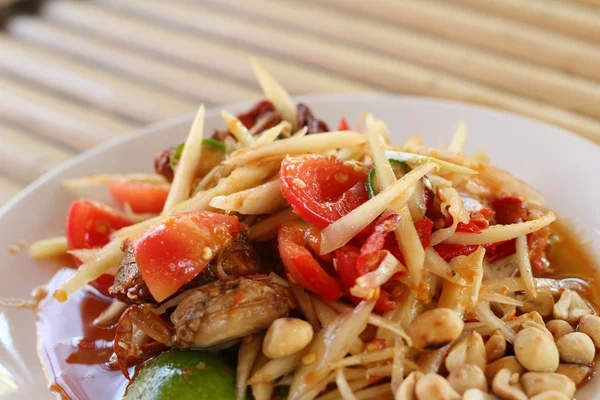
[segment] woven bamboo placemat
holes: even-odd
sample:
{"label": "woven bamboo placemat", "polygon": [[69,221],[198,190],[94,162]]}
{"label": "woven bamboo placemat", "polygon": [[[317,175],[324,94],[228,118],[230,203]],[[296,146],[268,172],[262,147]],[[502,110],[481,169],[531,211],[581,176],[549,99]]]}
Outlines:
{"label": "woven bamboo placemat", "polygon": [[78,152],[152,122],[193,111],[201,101],[210,106],[259,98],[260,94],[247,59],[257,54],[265,66],[294,94],[385,91],[460,100],[503,109],[563,127],[600,144],[600,0],[169,0],[56,0],[42,2],[34,14],[10,16],[0,34],[0,205],[43,173],[65,161]]}

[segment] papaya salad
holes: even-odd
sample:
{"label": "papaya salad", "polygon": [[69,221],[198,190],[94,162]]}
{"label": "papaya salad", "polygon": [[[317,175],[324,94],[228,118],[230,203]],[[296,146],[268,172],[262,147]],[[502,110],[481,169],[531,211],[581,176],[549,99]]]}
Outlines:
{"label": "papaya salad", "polygon": [[[154,163],[156,174],[100,175],[68,180],[64,185],[70,189],[88,186],[106,187],[119,208],[88,199],[74,200],[67,215],[65,237],[42,240],[31,247],[32,256],[41,258],[69,252],[78,268],[57,284],[49,286],[46,301],[63,308],[84,292],[101,299],[93,326],[104,328],[104,366],[129,380],[116,397],[130,399],[237,399],[345,400],[368,399],[423,400],[448,399],[570,399],[593,374],[596,347],[600,346],[600,317],[596,316],[595,292],[584,280],[583,262],[572,262],[579,252],[555,223],[540,193],[508,173],[492,166],[483,151],[465,155],[466,126],[460,123],[448,146],[428,148],[419,136],[407,137],[404,143],[394,142],[386,124],[371,113],[362,114],[353,128],[343,116],[333,130],[304,104],[297,104],[255,59],[251,62],[266,98],[239,116],[223,111],[224,128],[210,133],[204,126],[204,107],[200,107],[186,140],[157,154]],[[85,351],[99,352],[98,342]]]}

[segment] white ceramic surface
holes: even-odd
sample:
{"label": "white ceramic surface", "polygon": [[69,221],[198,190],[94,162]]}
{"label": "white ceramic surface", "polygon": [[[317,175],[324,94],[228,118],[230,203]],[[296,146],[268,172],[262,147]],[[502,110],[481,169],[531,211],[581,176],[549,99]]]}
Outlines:
{"label": "white ceramic surface", "polygon": [[[431,146],[438,145],[440,138],[450,139],[459,120],[464,119],[468,125],[468,153],[483,147],[491,156],[494,164],[507,170],[541,190],[546,196],[548,205],[562,216],[573,221],[582,231],[596,255],[600,255],[600,213],[598,209],[600,186],[596,184],[600,165],[600,147],[557,128],[527,119],[488,109],[457,103],[421,98],[376,95],[370,96],[329,95],[308,97],[299,99],[313,108],[313,113],[335,127],[341,116],[346,116],[349,121],[354,121],[362,111],[370,111],[388,123],[393,138],[400,141],[419,132]],[[151,171],[153,158],[156,152],[185,139],[191,120],[190,115],[148,127],[122,140],[99,147],[81,155],[69,163],[38,180],[0,211],[0,296],[26,298],[34,287],[47,281],[55,271],[50,264],[30,260],[25,251],[12,256],[6,248],[22,239],[29,242],[49,236],[62,234],[66,212],[73,196],[60,186],[62,179],[98,173],[137,172]],[[8,310],[0,308],[0,389],[15,389],[5,397],[13,399],[52,399],[53,395],[48,391],[35,349],[36,339],[33,315],[26,310]],[[600,378],[596,378],[577,399],[600,398]],[[214,128],[223,128],[218,109],[207,112],[206,128],[210,131]],[[246,105],[226,107],[231,112],[245,110]]]}

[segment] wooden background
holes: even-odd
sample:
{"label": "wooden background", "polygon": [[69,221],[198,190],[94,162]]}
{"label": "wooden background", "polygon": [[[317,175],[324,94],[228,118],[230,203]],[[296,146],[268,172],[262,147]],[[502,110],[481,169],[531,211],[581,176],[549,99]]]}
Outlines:
{"label": "wooden background", "polygon": [[209,106],[259,98],[260,94],[247,60],[250,55],[258,55],[266,67],[294,94],[386,91],[453,99],[496,107],[555,124],[600,144],[600,0],[129,0],[57,0],[44,2],[38,14],[11,17],[0,34],[0,205],[39,176],[79,152],[105,141],[127,134],[136,127],[193,111],[201,101]]}

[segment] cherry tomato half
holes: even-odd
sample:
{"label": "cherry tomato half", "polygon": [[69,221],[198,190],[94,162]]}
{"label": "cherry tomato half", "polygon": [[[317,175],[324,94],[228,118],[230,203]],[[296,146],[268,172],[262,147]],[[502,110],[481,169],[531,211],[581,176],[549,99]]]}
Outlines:
{"label": "cherry tomato half", "polygon": [[161,212],[166,201],[169,191],[169,185],[165,184],[161,185],[155,185],[142,182],[130,182],[116,181],[109,184],[108,188],[111,195],[118,204],[122,206],[126,203],[130,205],[132,210],[136,213],[153,213],[157,214]]}
{"label": "cherry tomato half", "polygon": [[104,246],[110,242],[110,235],[115,231],[124,227],[131,225],[132,221],[120,211],[91,200],[82,199],[73,202],[68,212],[66,227],[66,235],[70,249],[90,249]]}
{"label": "cherry tomato half", "polygon": [[[131,220],[118,210],[90,200],[82,199],[73,202],[68,212],[66,224],[66,233],[69,249],[73,250],[84,249],[90,249],[102,247],[110,242],[112,233],[122,228],[132,224]],[[112,285],[114,278],[110,275],[103,275],[91,284],[104,294],[108,293],[107,289]],[[81,264],[81,261],[73,257],[77,265]]]}
{"label": "cherry tomato half", "polygon": [[280,229],[278,236],[278,246],[281,258],[287,273],[294,282],[308,290],[318,294],[327,301],[335,300],[342,296],[342,292],[340,282],[325,271],[321,265],[307,248],[307,246],[318,252],[318,248],[320,244],[320,231],[317,227],[298,221],[292,221],[284,224]]}
{"label": "cherry tomato half", "polygon": [[211,212],[187,212],[173,215],[150,228],[135,240],[131,245],[141,274],[150,292],[156,301],[160,302],[177,292],[179,288],[190,281],[199,274],[220,251],[229,245],[240,228],[237,217],[224,215]]}
{"label": "cherry tomato half", "polygon": [[281,188],[283,195],[293,209],[302,219],[319,227],[323,228],[340,218],[368,200],[365,186],[367,170],[359,165],[344,162],[333,156],[315,155],[305,155],[298,157],[288,157],[281,163],[280,180]]}

